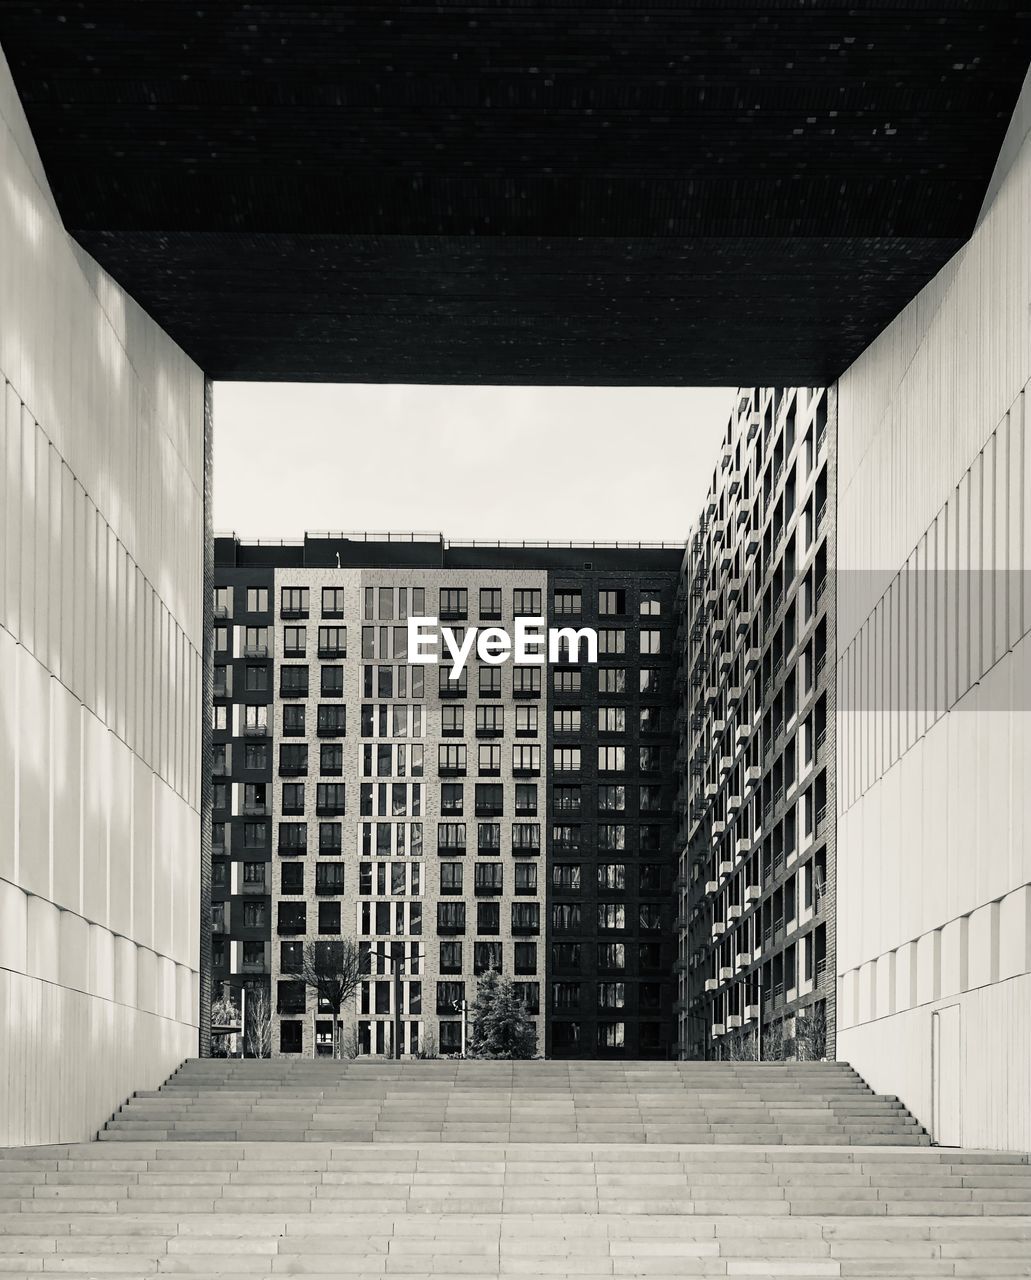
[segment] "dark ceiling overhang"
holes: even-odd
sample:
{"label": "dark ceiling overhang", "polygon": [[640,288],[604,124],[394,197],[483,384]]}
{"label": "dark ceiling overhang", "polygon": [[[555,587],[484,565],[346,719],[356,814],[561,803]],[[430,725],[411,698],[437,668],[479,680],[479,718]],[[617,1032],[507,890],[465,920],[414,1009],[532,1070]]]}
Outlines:
{"label": "dark ceiling overhang", "polygon": [[839,374],[970,236],[1031,55],[1031,12],[1026,4],[917,0],[906,3],[834,2],[708,3],[242,4],[225,0],[38,3],[2,0],[0,37],[66,227],[212,377],[243,379],[562,384],[822,384]]}

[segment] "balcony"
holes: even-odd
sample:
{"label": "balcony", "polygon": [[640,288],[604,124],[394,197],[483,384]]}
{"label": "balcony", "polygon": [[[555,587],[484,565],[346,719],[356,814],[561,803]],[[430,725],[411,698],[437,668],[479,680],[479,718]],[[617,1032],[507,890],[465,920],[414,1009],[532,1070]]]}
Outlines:
{"label": "balcony", "polygon": [[713,978],[706,978],[704,985],[704,989],[706,992],[715,991],[718,987],[719,984],[717,979]]}
{"label": "balcony", "polygon": [[738,860],[748,855],[751,850],[751,841],[747,838],[739,837],[735,845],[735,855]]}
{"label": "balcony", "polygon": [[707,896],[718,892],[719,884],[717,880],[707,880],[705,883],[705,892]]}
{"label": "balcony", "polygon": [[246,724],[241,727],[241,734],[246,737],[268,737],[268,729],[267,724]]}
{"label": "balcony", "polygon": [[250,817],[259,817],[268,816],[269,808],[266,803],[251,802],[249,803],[245,802],[242,806],[242,811],[244,815]]}
{"label": "balcony", "polygon": [[267,643],[262,644],[250,645],[245,645],[243,651],[244,657],[250,659],[267,659],[269,655],[269,647]]}
{"label": "balcony", "polygon": [[731,980],[734,975],[734,971],[732,967],[726,966],[722,966],[719,970],[719,979],[721,982]]}
{"label": "balcony", "polygon": [[712,926],[711,935],[714,939],[720,937],[725,933],[726,927],[726,923],[723,921],[714,921]]}
{"label": "balcony", "polygon": [[[240,889],[241,894],[245,896],[263,896],[269,891],[266,884],[264,880],[256,882],[250,881],[245,881],[241,884]],[[305,852],[302,848],[301,852]]]}
{"label": "balcony", "polygon": [[742,909],[740,905],[736,904],[730,904],[727,908],[727,916],[728,922],[739,919],[740,918]]}
{"label": "balcony", "polygon": [[725,1024],[721,1022],[719,1023],[713,1023],[711,1027],[711,1036],[715,1039],[725,1034]]}
{"label": "balcony", "polygon": [[719,864],[719,874],[721,878],[729,875],[733,872],[734,866],[733,861],[721,860]]}
{"label": "balcony", "polygon": [[760,767],[756,766],[749,766],[745,772],[745,781],[746,787],[751,788],[759,784],[762,778],[762,771]]}
{"label": "balcony", "polygon": [[735,964],[738,969],[743,969],[749,966],[753,960],[750,952],[738,952],[735,957]]}

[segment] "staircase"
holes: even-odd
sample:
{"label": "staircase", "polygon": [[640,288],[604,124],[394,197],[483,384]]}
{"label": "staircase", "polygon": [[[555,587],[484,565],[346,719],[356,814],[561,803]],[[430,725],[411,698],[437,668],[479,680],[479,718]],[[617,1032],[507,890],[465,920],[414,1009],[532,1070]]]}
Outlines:
{"label": "staircase", "polygon": [[997,1277],[1031,1276],[1031,1167],[1024,1155],[935,1148],[897,1100],[875,1096],[845,1064],[352,1062],[190,1061],[158,1091],[132,1097],[91,1144],[0,1151],[0,1280],[12,1275],[133,1276],[516,1276]]}
{"label": "staircase", "polygon": [[896,1099],[876,1096],[845,1063],[786,1064],[539,1062],[497,1063],[451,1060],[402,1062],[250,1061],[208,1059],[190,1061],[158,1091],[136,1094],[100,1133],[103,1140],[187,1138],[196,1140],[330,1142],[672,1143],[928,1145],[929,1139]]}

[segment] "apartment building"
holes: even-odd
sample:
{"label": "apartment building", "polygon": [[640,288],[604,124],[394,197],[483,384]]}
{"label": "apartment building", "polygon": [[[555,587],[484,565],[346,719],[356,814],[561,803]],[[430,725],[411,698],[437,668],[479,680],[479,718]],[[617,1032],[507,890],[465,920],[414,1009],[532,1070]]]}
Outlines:
{"label": "apartment building", "polygon": [[740,390],[704,506],[685,551],[676,609],[676,773],[679,816],[675,977],[677,1040],[685,1057],[833,1056],[835,1032],[835,530],[835,390],[747,388]]}
{"label": "apartment building", "polygon": [[[329,1053],[332,1021],[298,975],[303,944],[352,937],[368,952],[369,973],[347,1021],[359,1054],[391,1054],[399,1017],[403,1052],[460,1052],[462,999],[472,1002],[479,974],[494,967],[512,978],[536,1023],[539,1047],[551,1056],[672,1056],[673,939],[672,614],[682,547],[465,546],[425,537],[372,539],[327,535],[275,546],[216,538],[212,924],[214,985],[269,991],[274,1012],[273,1054]],[[498,625],[512,633],[520,616],[599,630],[598,664],[568,660],[552,665],[490,664],[472,656],[458,680],[448,680],[448,667],[412,664],[407,651],[407,618],[430,615],[455,629]]]}

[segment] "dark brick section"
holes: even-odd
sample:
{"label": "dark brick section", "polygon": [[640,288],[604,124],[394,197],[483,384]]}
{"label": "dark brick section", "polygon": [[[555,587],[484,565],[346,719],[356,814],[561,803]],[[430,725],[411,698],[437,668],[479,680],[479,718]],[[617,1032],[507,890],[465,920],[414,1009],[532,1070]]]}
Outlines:
{"label": "dark brick section", "polygon": [[[214,707],[224,708],[225,726],[214,731],[217,800],[212,819],[219,838],[215,841],[213,902],[220,917],[215,924],[213,977],[216,989],[230,988],[237,998],[241,988],[269,990],[268,950],[271,944],[271,891],[274,862],[272,850],[273,690],[272,632],[274,617],[273,571],[271,567],[230,568],[224,562],[222,538],[216,546],[216,586],[228,596],[227,616],[215,618],[215,626],[227,627],[228,650],[215,653],[217,671],[224,678],[215,685]],[[247,628],[267,628],[267,645],[247,645]],[[255,708],[268,729],[248,724],[248,708]],[[232,813],[232,787],[240,791],[236,814]],[[248,958],[248,944],[261,951],[261,960]],[[264,866],[264,882],[254,879],[253,867]],[[243,628],[237,632],[242,639],[234,655],[233,630]],[[248,804],[247,787],[259,789]],[[264,591],[264,598],[251,601],[251,593]],[[239,950],[234,964],[233,945]]]}
{"label": "dark brick section", "polygon": [[1031,52],[1031,18],[1025,5],[913,0],[863,6],[844,1],[652,4],[457,3],[157,4],[110,0],[53,5],[7,0],[0,7],[0,37],[66,227],[214,378],[504,384],[827,383],[857,356],[972,232]]}
{"label": "dark brick section", "polygon": [[[547,943],[547,1050],[549,1057],[667,1057],[672,1055],[672,966],[675,950],[672,931],[674,856],[672,761],[672,615],[680,553],[666,553],[665,567],[621,572],[566,568],[549,574],[549,625],[619,632],[625,637],[625,652],[599,656],[599,663],[549,667],[552,684],[548,736]],[[642,630],[659,632],[659,654],[642,654]],[[559,767],[564,749],[580,750],[578,771]],[[605,747],[625,751],[625,768],[600,756]],[[565,671],[579,674],[580,690],[561,687]],[[580,715],[580,727],[566,728],[563,712]],[[563,610],[561,602],[579,598],[579,614]],[[650,807],[642,807],[642,788],[655,789]],[[656,602],[655,614],[641,615],[645,597]],[[602,715],[625,716],[622,726],[603,722]],[[618,688],[605,682],[622,672],[626,681]],[[654,718],[655,726],[642,727],[642,711]],[[642,691],[642,668],[653,674]],[[609,612],[600,611],[601,593],[605,593]],[[612,832],[625,832],[625,838],[614,845]]]}

